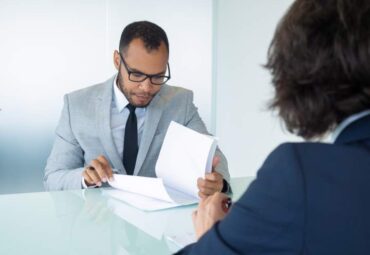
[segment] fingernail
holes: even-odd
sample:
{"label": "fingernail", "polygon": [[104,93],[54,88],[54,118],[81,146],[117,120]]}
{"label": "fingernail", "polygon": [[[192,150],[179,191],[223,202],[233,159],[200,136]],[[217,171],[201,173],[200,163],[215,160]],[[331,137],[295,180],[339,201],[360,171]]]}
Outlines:
{"label": "fingernail", "polygon": [[102,182],[107,182],[107,178],[105,176],[103,179],[102,177]]}
{"label": "fingernail", "polygon": [[97,186],[101,187],[99,186],[102,186],[102,184],[103,183],[99,182],[98,181]]}

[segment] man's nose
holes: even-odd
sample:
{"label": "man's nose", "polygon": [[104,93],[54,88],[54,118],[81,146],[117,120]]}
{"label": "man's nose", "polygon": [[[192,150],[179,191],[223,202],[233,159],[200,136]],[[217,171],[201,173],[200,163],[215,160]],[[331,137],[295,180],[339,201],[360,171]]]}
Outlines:
{"label": "man's nose", "polygon": [[144,90],[146,92],[150,92],[152,88],[153,84],[151,82],[150,78],[148,78],[146,79],[140,83],[140,85],[143,91]]}

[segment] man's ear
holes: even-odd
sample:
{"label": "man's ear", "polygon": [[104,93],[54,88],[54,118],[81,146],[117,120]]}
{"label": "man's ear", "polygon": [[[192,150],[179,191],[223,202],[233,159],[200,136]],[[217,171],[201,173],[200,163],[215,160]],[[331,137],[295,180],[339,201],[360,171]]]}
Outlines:
{"label": "man's ear", "polygon": [[115,50],[113,56],[113,61],[114,65],[117,70],[118,71],[120,67],[120,63],[121,61],[119,53],[117,50]]}

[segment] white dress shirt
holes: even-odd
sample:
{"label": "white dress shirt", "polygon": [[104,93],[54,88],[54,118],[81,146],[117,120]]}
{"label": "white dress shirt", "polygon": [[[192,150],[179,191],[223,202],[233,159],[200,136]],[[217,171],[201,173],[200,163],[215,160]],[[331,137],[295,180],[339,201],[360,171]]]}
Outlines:
{"label": "white dress shirt", "polygon": [[[117,82],[117,75],[113,85],[113,94],[111,108],[111,130],[114,142],[116,146],[118,152],[123,161],[123,150],[124,140],[125,126],[129,115],[129,111],[127,107],[128,101],[125,96],[118,87]],[[136,108],[135,112],[137,117],[138,137],[138,143],[140,146],[141,139],[143,132],[144,125],[146,112],[146,108]]]}

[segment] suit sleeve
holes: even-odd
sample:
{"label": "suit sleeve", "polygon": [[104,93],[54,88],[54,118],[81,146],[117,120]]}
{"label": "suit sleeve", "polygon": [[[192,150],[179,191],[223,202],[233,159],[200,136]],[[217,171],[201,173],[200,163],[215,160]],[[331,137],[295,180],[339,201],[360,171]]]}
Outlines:
{"label": "suit sleeve", "polygon": [[44,185],[46,190],[82,189],[82,185],[81,181],[84,163],[83,151],[75,138],[71,127],[70,120],[68,94],[64,98],[64,105],[60,119],[56,131],[56,136],[51,153],[48,159],[44,175]]}
{"label": "suit sleeve", "polygon": [[[194,130],[201,133],[205,134],[210,135],[203,121],[199,115],[197,107],[194,105],[193,100],[193,92],[190,92],[188,97],[187,100],[187,104],[186,121],[185,126]],[[214,155],[220,157],[220,161],[216,168],[216,171],[221,174],[228,184],[230,183],[230,175],[228,169],[228,165],[227,160],[223,153],[222,152],[218,146]]]}
{"label": "suit sleeve", "polygon": [[221,221],[217,223],[195,244],[188,246],[177,254],[300,254],[303,245],[304,213],[305,197],[303,176],[296,151],[293,144],[284,144],[271,153],[259,171],[256,179],[250,186],[240,199],[232,207],[228,215]]}

